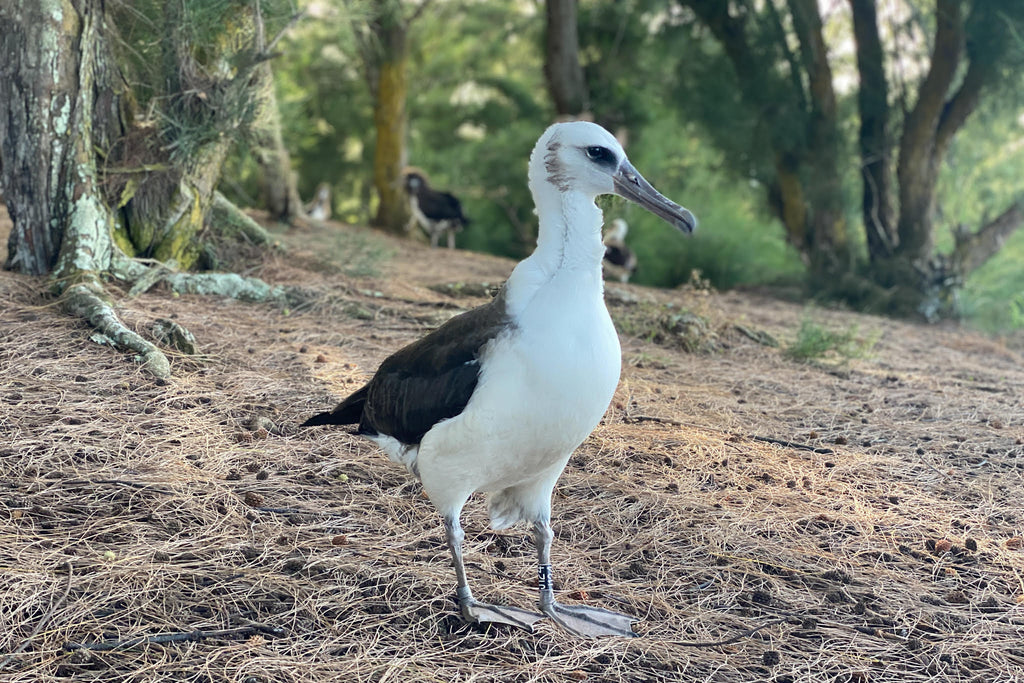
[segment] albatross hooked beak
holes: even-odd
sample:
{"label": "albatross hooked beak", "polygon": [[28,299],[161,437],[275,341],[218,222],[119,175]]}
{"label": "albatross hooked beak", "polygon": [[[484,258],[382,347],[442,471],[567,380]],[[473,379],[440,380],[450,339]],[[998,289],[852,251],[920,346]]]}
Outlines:
{"label": "albatross hooked beak", "polygon": [[637,204],[687,234],[692,233],[697,224],[696,218],[690,211],[666,198],[661,194],[631,165],[629,161],[624,159],[616,172],[612,175],[615,192],[624,198]]}

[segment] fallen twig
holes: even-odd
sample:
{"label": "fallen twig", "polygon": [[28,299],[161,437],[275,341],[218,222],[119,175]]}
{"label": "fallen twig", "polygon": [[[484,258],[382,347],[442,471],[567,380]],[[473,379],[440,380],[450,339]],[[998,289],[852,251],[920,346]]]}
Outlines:
{"label": "fallen twig", "polygon": [[286,629],[258,624],[248,626],[228,629],[184,631],[144,636],[123,640],[89,643],[81,643],[69,642],[64,645],[64,649],[68,651],[84,650],[97,651],[107,651],[116,649],[132,647],[142,644],[157,644],[188,641],[192,642],[212,638],[230,638],[247,637],[261,633],[274,636],[282,636]]}
{"label": "fallen twig", "polygon": [[728,638],[716,641],[673,641],[675,645],[686,647],[695,647],[704,648],[724,646],[737,642],[754,634],[766,628],[786,622],[790,617],[782,617],[751,628],[740,632]]}
{"label": "fallen twig", "polygon": [[638,422],[647,421],[654,422],[676,426],[687,426],[686,423],[673,419],[654,416],[642,415],[628,415],[623,418],[623,422]]}
{"label": "fallen twig", "polygon": [[790,448],[809,451],[820,454],[832,454],[835,452],[831,449],[822,447],[816,447],[806,444],[756,435],[748,435],[749,439],[779,445]]}

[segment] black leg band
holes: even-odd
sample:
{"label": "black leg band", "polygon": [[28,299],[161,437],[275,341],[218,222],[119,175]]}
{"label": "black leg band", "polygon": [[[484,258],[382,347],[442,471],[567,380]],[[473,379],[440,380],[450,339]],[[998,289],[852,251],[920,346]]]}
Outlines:
{"label": "black leg band", "polygon": [[553,590],[553,582],[551,566],[550,564],[538,564],[538,586],[541,591],[549,591]]}

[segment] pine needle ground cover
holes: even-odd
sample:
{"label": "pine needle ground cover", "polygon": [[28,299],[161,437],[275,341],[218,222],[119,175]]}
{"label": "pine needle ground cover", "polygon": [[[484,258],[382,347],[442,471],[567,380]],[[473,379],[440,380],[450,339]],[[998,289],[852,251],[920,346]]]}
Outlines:
{"label": "pine needle ground cover", "polygon": [[[415,481],[366,442],[337,429],[300,431],[294,426],[359,386],[385,356],[462,310],[479,304],[514,265],[506,259],[375,241],[373,267],[337,266],[326,247],[350,230],[356,245],[386,238],[334,224],[283,236],[289,252],[249,263],[248,273],[302,291],[288,308],[152,292],[117,303],[124,320],[143,336],[166,314],[196,334],[199,356],[173,356],[170,380],[154,380],[122,353],[91,342],[86,325],[62,315],[33,279],[0,272],[0,681],[174,681],[259,683],[345,681],[1024,681],[1024,361],[1021,340],[996,341],[950,327],[929,327],[839,312],[815,313],[826,329],[860,329],[874,341],[870,353],[839,365],[799,362],[784,356],[808,313],[803,308],[754,294],[610,287],[613,315],[642,330],[641,312],[695,316],[708,343],[676,344],[667,336],[623,332],[624,378],[603,423],[574,455],[554,494],[554,577],[562,598],[636,614],[640,639],[579,641],[544,621],[533,634],[497,627],[483,630],[459,624],[441,523]],[[530,607],[536,599],[534,552],[527,528],[490,532],[482,500],[473,499],[465,515],[467,569],[478,597]]]}

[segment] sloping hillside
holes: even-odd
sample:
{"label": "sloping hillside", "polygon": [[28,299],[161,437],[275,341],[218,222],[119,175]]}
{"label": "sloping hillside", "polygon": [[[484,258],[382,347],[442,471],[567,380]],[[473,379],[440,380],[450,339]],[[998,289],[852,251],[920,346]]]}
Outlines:
{"label": "sloping hillside", "polygon": [[[234,264],[252,274],[302,290],[286,305],[268,306],[151,292],[118,304],[124,319],[144,336],[161,317],[170,317],[196,334],[201,355],[172,357],[173,379],[156,381],[122,353],[89,341],[91,330],[57,311],[37,280],[0,272],[0,679],[7,681],[414,681],[1010,681],[1024,678],[1024,364],[1019,348],[952,328],[928,327],[839,312],[814,311],[754,294],[609,288],[625,359],[622,382],[604,421],[573,457],[555,493],[555,579],[563,598],[637,614],[640,639],[581,641],[543,621],[534,634],[498,627],[480,631],[457,621],[452,574],[439,520],[414,481],[366,442],[338,430],[297,430],[295,425],[360,385],[386,355],[460,311],[481,303],[514,265],[504,259],[393,242],[367,231],[333,224],[281,235],[288,252]],[[480,598],[530,606],[535,600],[534,551],[526,529],[490,532],[481,500],[472,501],[464,518],[469,577]],[[820,330],[849,333],[861,352],[793,361],[780,348]],[[74,649],[101,642],[116,649]]]}

